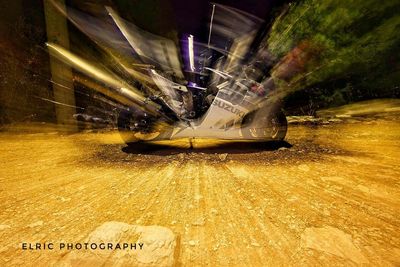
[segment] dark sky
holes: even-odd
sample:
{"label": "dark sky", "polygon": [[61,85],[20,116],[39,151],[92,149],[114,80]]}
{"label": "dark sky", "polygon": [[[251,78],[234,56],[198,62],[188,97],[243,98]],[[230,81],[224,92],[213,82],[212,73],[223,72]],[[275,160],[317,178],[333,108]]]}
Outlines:
{"label": "dark sky", "polygon": [[236,8],[256,16],[267,21],[272,20],[275,11],[279,11],[282,6],[286,3],[296,1],[284,0],[212,0],[211,1],[205,0],[66,0],[68,4],[78,8],[84,11],[92,11],[95,9],[104,9],[104,5],[110,5],[114,7],[122,17],[132,22],[141,28],[153,33],[167,37],[166,33],[172,30],[177,31],[181,34],[193,34],[198,41],[206,42],[208,33],[208,22],[209,24],[212,8],[212,3],[216,3],[225,5]]}
{"label": "dark sky", "polygon": [[197,40],[206,41],[207,37],[208,29],[212,7],[213,2],[233,7],[254,15],[268,21],[273,17],[274,10],[279,10],[284,4],[289,2],[289,0],[217,0],[213,1],[201,0],[101,0],[97,1],[91,0],[69,0],[69,2],[74,2],[81,6],[83,3],[92,2],[99,6],[103,5],[107,2],[114,6],[123,17],[131,21],[138,26],[146,30],[160,35],[172,29],[176,30],[182,34],[191,34],[195,35]]}
{"label": "dark sky", "polygon": [[233,7],[254,15],[265,20],[270,20],[274,9],[277,9],[290,1],[286,0],[218,0],[214,1],[198,0],[170,0],[175,15],[175,19],[178,30],[182,33],[190,33],[196,35],[204,40],[207,34],[207,25],[209,22],[213,2]]}

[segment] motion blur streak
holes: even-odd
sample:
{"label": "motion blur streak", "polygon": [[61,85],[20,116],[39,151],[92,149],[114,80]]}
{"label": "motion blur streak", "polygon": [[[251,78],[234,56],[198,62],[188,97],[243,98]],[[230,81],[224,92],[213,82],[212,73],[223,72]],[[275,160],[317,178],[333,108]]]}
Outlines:
{"label": "motion blur streak", "polygon": [[36,97],[45,101],[47,101],[55,104],[62,105],[68,107],[79,109],[84,110],[84,108],[76,106],[70,105],[63,103],[48,99],[40,97]]}
{"label": "motion blur streak", "polygon": [[158,105],[148,100],[136,89],[131,86],[108,73],[94,66],[85,60],[75,55],[69,51],[55,44],[47,43],[51,54],[57,57],[66,63],[79,70],[87,75],[112,87],[119,93],[125,97],[130,100],[132,105],[149,111],[155,113],[159,107]]}

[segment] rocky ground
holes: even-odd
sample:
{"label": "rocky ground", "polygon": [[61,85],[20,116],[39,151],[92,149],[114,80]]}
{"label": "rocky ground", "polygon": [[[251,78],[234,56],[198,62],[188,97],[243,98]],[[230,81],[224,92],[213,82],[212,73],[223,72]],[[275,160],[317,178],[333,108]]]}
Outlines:
{"label": "rocky ground", "polygon": [[[153,266],[165,265],[202,266],[276,266],[335,265],[400,266],[400,164],[400,123],[399,119],[371,118],[349,118],[345,116],[307,124],[307,118],[296,118],[304,121],[291,124],[285,142],[267,144],[210,140],[178,140],[131,148],[122,144],[117,132],[84,133],[69,135],[54,132],[21,134],[8,131],[0,133],[0,211],[0,266],[61,264],[65,266],[91,264],[84,259],[94,259],[96,263]],[[22,242],[85,242],[89,240],[129,242],[143,241],[148,251],[121,252],[42,250],[22,250]]]}

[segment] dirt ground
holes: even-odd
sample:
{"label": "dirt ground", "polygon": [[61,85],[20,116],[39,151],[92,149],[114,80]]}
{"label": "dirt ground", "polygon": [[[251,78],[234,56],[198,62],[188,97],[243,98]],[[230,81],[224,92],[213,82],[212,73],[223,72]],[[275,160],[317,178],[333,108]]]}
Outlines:
{"label": "dirt ground", "polygon": [[263,266],[336,265],[400,266],[400,120],[375,120],[351,121],[321,125],[290,125],[286,142],[274,143],[243,143],[209,140],[179,140],[133,148],[127,147],[116,132],[88,133],[61,135],[54,132],[25,134],[9,132],[0,132],[0,266],[34,265],[41,266],[54,263],[66,254],[61,251],[28,251],[20,249],[23,242],[79,242],[104,222],[115,221],[138,225],[157,225],[169,228],[176,235],[175,264],[186,266]]}

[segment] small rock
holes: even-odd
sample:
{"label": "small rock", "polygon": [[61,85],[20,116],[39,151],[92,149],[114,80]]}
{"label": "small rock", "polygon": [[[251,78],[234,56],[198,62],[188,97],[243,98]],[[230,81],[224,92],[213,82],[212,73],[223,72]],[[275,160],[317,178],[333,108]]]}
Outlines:
{"label": "small rock", "polygon": [[324,215],[326,216],[330,216],[331,214],[329,210],[328,209],[324,209],[323,212]]}
{"label": "small rock", "polygon": [[197,194],[194,196],[194,200],[197,201],[201,201],[199,200],[203,199],[203,196],[199,194]]}
{"label": "small rock", "polygon": [[188,242],[190,246],[195,246],[199,244],[199,241],[197,240],[191,240]]}
{"label": "small rock", "polygon": [[2,253],[6,251],[10,248],[9,246],[5,246],[0,248],[0,253]]}
{"label": "small rock", "polygon": [[216,215],[218,214],[218,210],[214,208],[213,208],[210,210],[211,214]]}
{"label": "small rock", "polygon": [[309,166],[305,164],[302,164],[298,166],[298,169],[303,171],[308,172],[310,170]]}
{"label": "small rock", "polygon": [[277,150],[280,151],[284,151],[288,149],[287,147],[281,147]]}
{"label": "small rock", "polygon": [[43,225],[43,221],[39,221],[35,222],[31,224],[28,225],[28,227],[32,228],[36,227],[41,226]]}
{"label": "small rock", "polygon": [[3,230],[11,228],[9,225],[0,225],[0,230]]}
{"label": "small rock", "polygon": [[223,154],[219,154],[218,156],[221,161],[225,161],[228,155],[229,154],[225,153]]}
{"label": "small rock", "polygon": [[59,199],[63,202],[68,202],[72,199],[70,198],[68,198],[60,197]]}
{"label": "small rock", "polygon": [[192,223],[192,225],[197,226],[201,226],[205,225],[205,218],[203,217],[201,217],[197,219]]}

